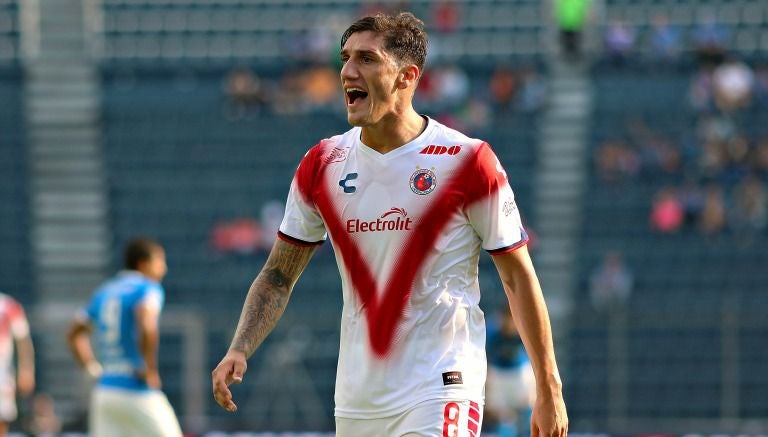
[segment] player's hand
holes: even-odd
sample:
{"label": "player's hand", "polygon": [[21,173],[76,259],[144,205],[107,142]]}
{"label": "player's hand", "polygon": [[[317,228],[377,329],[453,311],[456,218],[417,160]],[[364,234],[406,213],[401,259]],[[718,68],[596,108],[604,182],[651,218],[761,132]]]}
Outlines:
{"label": "player's hand", "polygon": [[161,389],[162,385],[158,370],[153,370],[155,371],[150,371],[146,373],[144,378],[146,383],[149,388],[156,389]]}
{"label": "player's hand", "polygon": [[142,369],[137,372],[137,377],[145,382],[149,388],[154,389],[161,389],[161,381],[158,370],[152,370]]}
{"label": "player's hand", "polygon": [[568,418],[561,392],[558,391],[554,393],[538,394],[533,410],[531,420],[531,437],[566,437],[568,432]]}
{"label": "player's hand", "polygon": [[212,372],[212,385],[214,398],[219,405],[226,410],[232,412],[237,411],[237,407],[232,398],[232,394],[228,386],[234,383],[237,384],[241,383],[244,374],[247,368],[247,361],[245,353],[233,350],[229,350],[225,356]]}
{"label": "player's hand", "polygon": [[85,364],[84,369],[87,375],[91,378],[95,380],[101,377],[102,373],[103,373],[103,369],[100,363],[96,360],[92,360]]}

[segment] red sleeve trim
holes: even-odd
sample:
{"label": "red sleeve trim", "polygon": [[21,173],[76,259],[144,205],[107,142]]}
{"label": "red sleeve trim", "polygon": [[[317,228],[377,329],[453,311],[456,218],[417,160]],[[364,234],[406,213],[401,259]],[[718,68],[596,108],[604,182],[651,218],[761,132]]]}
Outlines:
{"label": "red sleeve trim", "polygon": [[523,246],[527,245],[529,239],[526,234],[521,241],[512,245],[497,249],[490,250],[486,251],[492,256],[494,256],[513,252]]}
{"label": "red sleeve trim", "polygon": [[309,242],[301,240],[278,231],[277,236],[282,240],[289,243],[302,247],[312,247],[321,245],[325,240],[321,240],[316,242]]}

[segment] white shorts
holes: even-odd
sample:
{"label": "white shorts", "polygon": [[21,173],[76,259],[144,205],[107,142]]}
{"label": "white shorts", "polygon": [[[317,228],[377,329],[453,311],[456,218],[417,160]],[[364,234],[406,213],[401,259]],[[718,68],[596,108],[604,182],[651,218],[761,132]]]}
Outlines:
{"label": "white shorts", "polygon": [[500,369],[489,366],[487,378],[486,391],[486,406],[489,411],[493,411],[497,414],[503,416],[507,413],[532,407],[535,401],[536,394],[535,377],[530,363],[516,368],[510,369]]}
{"label": "white shorts", "polygon": [[91,437],[182,437],[179,423],[172,408],[165,395],[160,391],[136,391],[113,388],[97,387],[92,391],[89,424]]}
{"label": "white shorts", "polygon": [[412,408],[400,414],[390,417],[371,419],[355,419],[336,417],[336,437],[476,437],[480,436],[480,431],[482,423],[482,408],[477,402],[466,400],[447,401],[443,400],[430,400],[418,404]]}

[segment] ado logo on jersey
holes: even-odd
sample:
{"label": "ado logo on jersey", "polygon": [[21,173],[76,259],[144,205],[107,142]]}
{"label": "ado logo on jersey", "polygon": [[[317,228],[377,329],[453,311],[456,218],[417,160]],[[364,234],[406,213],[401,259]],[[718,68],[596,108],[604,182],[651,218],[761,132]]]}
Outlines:
{"label": "ado logo on jersey", "polygon": [[456,155],[462,150],[460,145],[449,146],[435,145],[434,144],[426,147],[420,151],[420,154],[429,155],[441,155],[445,154],[452,155]]}
{"label": "ado logo on jersey", "polygon": [[415,194],[426,195],[434,191],[436,184],[436,176],[434,172],[428,169],[417,169],[410,178],[410,188]]}

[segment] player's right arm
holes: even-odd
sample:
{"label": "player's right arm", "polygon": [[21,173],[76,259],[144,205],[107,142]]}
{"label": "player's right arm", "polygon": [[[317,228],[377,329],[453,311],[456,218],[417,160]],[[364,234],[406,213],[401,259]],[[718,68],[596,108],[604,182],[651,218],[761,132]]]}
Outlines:
{"label": "player's right arm", "polygon": [[70,350],[79,366],[87,372],[91,377],[96,378],[100,376],[101,372],[101,366],[95,357],[90,340],[90,336],[92,329],[90,322],[85,317],[76,317],[70,325],[67,335],[67,340]]}
{"label": "player's right arm", "polygon": [[212,380],[214,397],[218,404],[228,411],[236,411],[237,409],[228,386],[234,383],[240,383],[247,366],[247,360],[270,333],[283,313],[296,282],[316,250],[316,245],[300,245],[277,239],[263,268],[251,285],[244,303],[238,325],[228,352],[212,373]]}

